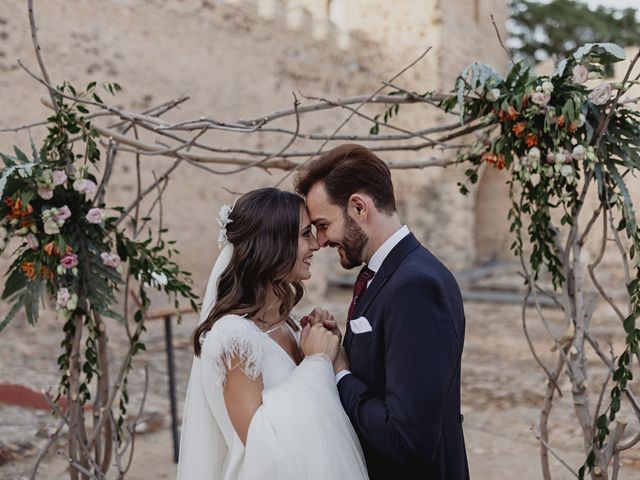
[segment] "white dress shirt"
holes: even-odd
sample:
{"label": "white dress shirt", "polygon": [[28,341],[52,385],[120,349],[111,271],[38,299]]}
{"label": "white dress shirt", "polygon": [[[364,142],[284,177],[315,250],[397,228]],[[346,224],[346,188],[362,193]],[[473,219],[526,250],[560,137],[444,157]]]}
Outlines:
{"label": "white dress shirt", "polygon": [[[394,233],[375,251],[367,265],[369,269],[373,271],[374,275],[367,284],[367,288],[368,288],[376,274],[382,265],[384,261],[393,248],[410,233],[408,226],[404,225]],[[336,384],[345,376],[351,373],[350,371],[345,369],[340,371],[336,374]]]}

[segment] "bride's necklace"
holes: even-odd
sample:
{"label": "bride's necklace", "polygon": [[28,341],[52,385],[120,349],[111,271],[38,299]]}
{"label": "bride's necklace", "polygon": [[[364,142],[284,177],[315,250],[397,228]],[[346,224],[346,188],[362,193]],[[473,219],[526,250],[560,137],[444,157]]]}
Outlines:
{"label": "bride's necklace", "polygon": [[270,310],[276,306],[274,305],[266,308],[261,316],[256,316],[255,321],[258,325],[261,330],[267,334],[269,334],[275,331],[280,328],[284,318],[280,317],[274,322],[270,323],[263,319]]}

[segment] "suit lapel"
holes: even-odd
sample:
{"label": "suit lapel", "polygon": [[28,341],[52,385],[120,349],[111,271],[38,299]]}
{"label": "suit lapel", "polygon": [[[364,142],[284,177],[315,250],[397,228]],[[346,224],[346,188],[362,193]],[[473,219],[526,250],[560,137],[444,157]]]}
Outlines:
{"label": "suit lapel", "polygon": [[[420,244],[413,234],[410,233],[399,242],[389,253],[383,262],[380,268],[356,305],[353,315],[354,319],[362,316],[368,307],[407,255],[420,246]],[[350,343],[353,336],[349,322],[347,322],[346,332],[344,341],[347,351],[349,351]]]}

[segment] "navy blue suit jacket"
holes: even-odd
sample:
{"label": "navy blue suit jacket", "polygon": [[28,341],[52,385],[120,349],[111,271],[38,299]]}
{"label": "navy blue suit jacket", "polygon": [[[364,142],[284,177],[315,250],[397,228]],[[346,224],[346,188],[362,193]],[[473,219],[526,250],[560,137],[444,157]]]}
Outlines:
{"label": "navy blue suit jacket", "polygon": [[373,327],[371,332],[354,334],[348,324],[344,343],[352,374],[343,377],[338,384],[341,401],[361,441],[371,480],[465,480],[469,477],[460,410],[460,364],[464,338],[465,320],[461,295],[454,277],[442,263],[409,234],[392,249],[356,306],[352,318],[365,317]]}

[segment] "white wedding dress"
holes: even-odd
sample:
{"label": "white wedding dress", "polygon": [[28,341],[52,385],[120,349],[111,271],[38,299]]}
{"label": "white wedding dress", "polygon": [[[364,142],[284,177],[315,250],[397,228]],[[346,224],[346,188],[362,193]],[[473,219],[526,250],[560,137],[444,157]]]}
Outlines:
{"label": "white wedding dress", "polygon": [[[307,357],[297,366],[280,345],[248,319],[235,315],[228,315],[217,320],[202,341],[202,356],[194,359],[184,410],[177,480],[341,480],[364,480],[368,478],[359,441],[339,400],[331,362],[324,354]],[[264,387],[261,404],[251,420],[245,446],[241,442],[230,421],[223,396],[223,386],[230,358],[237,355],[244,359],[245,373],[251,378],[262,376]],[[211,294],[226,263],[219,258],[209,280],[201,322],[215,301],[215,294]],[[221,258],[231,253],[222,251]]]}

